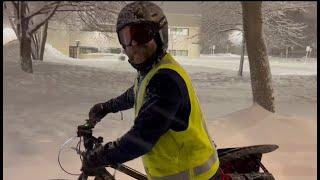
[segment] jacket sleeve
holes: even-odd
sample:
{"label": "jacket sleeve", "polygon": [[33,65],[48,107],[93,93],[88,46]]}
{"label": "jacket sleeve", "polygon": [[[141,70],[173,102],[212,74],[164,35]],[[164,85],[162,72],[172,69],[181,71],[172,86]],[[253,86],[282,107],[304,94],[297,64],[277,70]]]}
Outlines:
{"label": "jacket sleeve", "polygon": [[111,99],[105,103],[105,104],[107,108],[110,112],[115,113],[119,111],[126,110],[132,108],[133,108],[134,104],[134,93],[133,86],[132,86],[122,94],[119,96],[115,98]]}
{"label": "jacket sleeve", "polygon": [[146,91],[146,100],[139,112],[134,122],[133,126],[129,131],[116,141],[107,143],[105,146],[106,152],[106,159],[108,159],[108,163],[114,164],[117,163],[122,163],[136,158],[149,152],[163,134],[169,130],[173,122],[178,120],[174,118],[180,106],[182,99],[177,83],[169,76],[165,74],[156,74],[150,81]]}

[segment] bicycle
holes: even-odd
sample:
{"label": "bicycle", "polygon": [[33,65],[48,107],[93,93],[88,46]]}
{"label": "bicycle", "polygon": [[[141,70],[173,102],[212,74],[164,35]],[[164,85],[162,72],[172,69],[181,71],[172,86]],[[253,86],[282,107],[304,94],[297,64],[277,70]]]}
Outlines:
{"label": "bicycle", "polygon": [[[269,144],[271,145],[258,145],[243,147],[237,147],[217,149],[218,155],[220,161],[220,165],[219,169],[221,176],[222,180],[257,180],[261,179],[266,180],[272,180],[276,179],[272,175],[261,162],[262,154],[274,151],[274,150],[279,149],[277,145]],[[123,164],[119,164],[115,165],[111,165],[104,167],[100,167],[95,169],[94,180],[116,180],[114,173],[113,175],[105,168],[108,167],[112,168],[116,171],[117,170],[129,176],[138,180],[147,180],[147,176],[142,173]],[[80,156],[81,161],[85,153],[98,147],[102,146],[103,140],[101,136],[97,138],[92,135],[92,129],[78,131],[77,136],[81,138],[78,143],[76,148],[73,148]],[[79,175],[78,180],[87,180],[89,176],[83,172]],[[85,150],[81,152],[80,148],[83,137],[83,143]],[[61,165],[58,157],[59,165],[63,170],[69,174],[71,174],[64,170]],[[259,170],[262,169],[262,172]]]}

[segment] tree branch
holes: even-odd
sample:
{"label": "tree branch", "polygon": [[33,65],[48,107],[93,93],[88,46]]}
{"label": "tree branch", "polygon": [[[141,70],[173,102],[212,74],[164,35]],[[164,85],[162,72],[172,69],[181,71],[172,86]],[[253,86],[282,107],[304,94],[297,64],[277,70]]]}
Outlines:
{"label": "tree branch", "polygon": [[25,17],[26,19],[30,19],[34,16],[41,14],[43,14],[43,12],[41,11],[53,9],[52,8],[51,6],[57,4],[61,3],[59,1],[57,2],[53,2],[49,4],[46,4],[39,8],[37,10],[30,14]]}
{"label": "tree branch", "polygon": [[19,9],[19,6],[17,2],[13,1],[11,1],[11,2],[18,13]]}
{"label": "tree branch", "polygon": [[61,2],[58,2],[48,15],[43,21],[39,23],[29,30],[30,35],[31,34],[35,32],[37,30],[52,17],[59,6],[59,3]]}
{"label": "tree branch", "polygon": [[283,12],[289,10],[306,9],[304,8],[314,7],[314,5],[312,4],[308,4],[303,6],[297,6],[299,5],[291,7],[286,7],[284,8],[282,7],[274,9],[268,9],[263,12],[266,14],[272,13],[274,12],[281,11]]}

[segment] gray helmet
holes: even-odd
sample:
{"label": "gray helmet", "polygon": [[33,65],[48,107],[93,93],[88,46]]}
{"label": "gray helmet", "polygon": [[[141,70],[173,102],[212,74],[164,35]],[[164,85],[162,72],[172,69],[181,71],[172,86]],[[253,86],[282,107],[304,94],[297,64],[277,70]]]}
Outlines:
{"label": "gray helmet", "polygon": [[162,10],[159,6],[153,3],[145,1],[138,1],[126,5],[120,12],[118,16],[116,28],[117,33],[123,28],[127,25],[132,24],[147,23],[151,23],[155,24],[161,43],[162,49],[165,53],[168,47],[168,26],[167,19]]}

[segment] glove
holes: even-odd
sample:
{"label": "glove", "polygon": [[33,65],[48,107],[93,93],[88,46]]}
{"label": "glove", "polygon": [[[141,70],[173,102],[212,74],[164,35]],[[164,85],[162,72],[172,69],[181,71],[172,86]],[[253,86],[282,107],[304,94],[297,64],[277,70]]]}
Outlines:
{"label": "glove", "polygon": [[89,116],[89,120],[93,121],[94,123],[95,121],[95,124],[101,120],[103,118],[110,112],[108,108],[107,108],[105,103],[99,103],[95,105],[90,109]]}
{"label": "glove", "polygon": [[102,169],[100,168],[104,168],[104,166],[108,165],[108,164],[105,159],[105,152],[106,152],[103,145],[99,145],[101,146],[94,148],[96,149],[90,150],[88,151],[83,154],[83,160],[81,170],[83,173],[89,176],[93,176],[98,174],[97,173]]}

